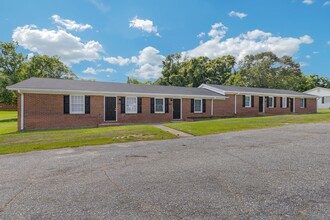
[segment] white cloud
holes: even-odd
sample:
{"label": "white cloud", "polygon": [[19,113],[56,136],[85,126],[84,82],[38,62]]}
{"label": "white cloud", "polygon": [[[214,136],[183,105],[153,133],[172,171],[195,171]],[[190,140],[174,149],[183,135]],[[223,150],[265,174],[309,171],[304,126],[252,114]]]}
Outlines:
{"label": "white cloud", "polygon": [[305,62],[301,62],[299,63],[301,67],[309,66],[309,64]]}
{"label": "white cloud", "polygon": [[305,58],[310,59],[312,57],[310,55],[306,55]]}
{"label": "white cloud", "polygon": [[313,54],[319,54],[321,52],[317,51],[313,51]]}
{"label": "white cloud", "polygon": [[215,31],[211,34],[209,32],[211,39],[201,44],[195,48],[184,52],[181,54],[184,56],[190,57],[207,56],[213,59],[213,58],[220,57],[226,55],[231,55],[235,56],[238,60],[242,60],[246,55],[253,54],[270,51],[274,53],[279,56],[289,55],[290,56],[297,52],[302,44],[309,44],[313,43],[313,39],[310,36],[306,35],[299,38],[275,36],[271,33],[266,32],[259,30],[253,30],[235,37],[222,40],[225,35],[227,29],[222,23],[218,23],[213,25],[210,32],[220,27],[224,30],[220,31],[216,31],[219,34],[213,34]]}
{"label": "white cloud", "polygon": [[205,36],[205,32],[202,32],[198,34],[197,37],[200,38],[201,38]]}
{"label": "white cloud", "polygon": [[84,71],[83,69],[83,73],[96,75],[98,73],[112,73],[116,72],[115,70],[111,68],[101,69],[95,69],[91,67],[86,68]]}
{"label": "white cloud", "polygon": [[59,56],[64,63],[69,65],[83,61],[91,61],[96,60],[100,58],[100,53],[103,52],[103,47],[99,42],[95,41],[82,42],[80,38],[68,33],[64,30],[59,30],[39,29],[34,25],[26,25],[22,27],[17,27],[14,31],[12,35],[13,40],[18,42],[24,48],[42,55]]}
{"label": "white cloud", "polygon": [[162,66],[162,62],[165,58],[164,56],[160,55],[158,50],[150,46],[145,48],[139,52],[139,56],[134,56],[131,58],[131,62],[136,64],[137,68],[127,74],[131,76],[144,79],[156,79],[160,77],[161,76]]}
{"label": "white cloud", "polygon": [[78,31],[83,31],[88,29],[92,29],[92,26],[88,24],[78,24],[74,21],[73,20],[65,19],[62,18],[58,15],[53,15],[52,18],[54,21],[54,23],[58,24],[64,27],[66,28],[64,29]]}
{"label": "white cloud", "polygon": [[104,13],[105,12],[109,10],[109,7],[106,5],[100,0],[90,0],[91,3],[99,10]]}
{"label": "white cloud", "polygon": [[313,4],[313,1],[315,0],[303,0],[303,3],[309,5]]}
{"label": "white cloud", "polygon": [[247,14],[240,12],[231,11],[228,15],[231,17],[237,17],[241,19],[247,16]]}
{"label": "white cloud", "polygon": [[160,37],[160,35],[157,31],[158,27],[153,25],[153,21],[147,19],[143,20],[144,19],[138,19],[137,15],[136,17],[129,21],[129,27],[135,28],[150,33],[155,33],[156,36]]}
{"label": "white cloud", "polygon": [[211,26],[211,29],[208,34],[211,38],[215,38],[220,40],[221,39],[224,37],[228,29],[227,27],[220,22],[219,23],[215,23],[215,24]]}
{"label": "white cloud", "polygon": [[323,5],[324,6],[330,5],[330,1],[326,1]]}
{"label": "white cloud", "polygon": [[120,56],[116,56],[118,57],[108,57],[104,58],[104,61],[109,62],[107,63],[123,66],[128,65],[130,63],[130,59],[128,58],[124,58]]}

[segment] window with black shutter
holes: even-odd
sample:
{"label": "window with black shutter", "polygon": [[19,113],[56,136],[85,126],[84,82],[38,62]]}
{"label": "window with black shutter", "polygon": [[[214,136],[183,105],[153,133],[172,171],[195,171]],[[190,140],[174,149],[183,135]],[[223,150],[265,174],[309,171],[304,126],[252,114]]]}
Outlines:
{"label": "window with black shutter", "polygon": [[142,98],[140,97],[137,98],[138,104],[138,113],[142,113]]}
{"label": "window with black shutter", "polygon": [[191,99],[191,111],[193,114],[194,110],[194,99]]}
{"label": "window with black shutter", "polygon": [[85,114],[90,114],[90,96],[85,96]]}
{"label": "window with black shutter", "polygon": [[206,110],[206,99],[203,99],[203,111],[205,114]]}
{"label": "window with black shutter", "polygon": [[125,107],[126,108],[125,106],[126,102],[125,101],[125,97],[121,97],[121,113],[125,113],[125,109],[126,111]]}
{"label": "window with black shutter", "polygon": [[69,114],[70,112],[70,96],[69,95],[65,95],[64,98],[64,114]]}
{"label": "window with black shutter", "polygon": [[165,113],[169,113],[169,99],[167,98],[165,98]]}
{"label": "window with black shutter", "polygon": [[150,98],[150,112],[152,113],[156,112],[154,110],[154,98]]}

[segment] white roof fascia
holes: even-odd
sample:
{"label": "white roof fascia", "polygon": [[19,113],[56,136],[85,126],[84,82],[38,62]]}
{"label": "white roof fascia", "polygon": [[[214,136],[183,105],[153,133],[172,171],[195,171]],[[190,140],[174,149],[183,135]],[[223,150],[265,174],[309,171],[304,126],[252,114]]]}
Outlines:
{"label": "white roof fascia", "polygon": [[223,96],[216,96],[198,95],[176,94],[167,94],[157,93],[159,94],[151,93],[147,93],[125,92],[116,92],[98,91],[76,90],[62,90],[44,89],[40,89],[18,88],[14,88],[16,89],[7,88],[10,90],[19,90],[23,93],[45,94],[85,94],[92,95],[107,96],[111,95],[118,96],[131,96],[152,97],[173,97],[192,98],[196,98],[215,99],[224,100],[227,98]]}
{"label": "white roof fascia", "polygon": [[210,91],[212,91],[222,95],[225,95],[225,91],[211,86],[204,84],[201,85],[197,88],[202,88],[206,89]]}

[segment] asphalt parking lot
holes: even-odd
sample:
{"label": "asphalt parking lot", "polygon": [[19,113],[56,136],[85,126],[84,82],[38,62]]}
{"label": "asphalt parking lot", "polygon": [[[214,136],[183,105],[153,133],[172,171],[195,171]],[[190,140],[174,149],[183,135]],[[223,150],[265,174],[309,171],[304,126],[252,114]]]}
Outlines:
{"label": "asphalt parking lot", "polygon": [[21,154],[0,156],[0,219],[210,219],[329,219],[330,213],[330,123],[290,125],[289,126],[269,129],[244,131],[199,137],[191,137],[173,140],[130,143],[43,151]]}

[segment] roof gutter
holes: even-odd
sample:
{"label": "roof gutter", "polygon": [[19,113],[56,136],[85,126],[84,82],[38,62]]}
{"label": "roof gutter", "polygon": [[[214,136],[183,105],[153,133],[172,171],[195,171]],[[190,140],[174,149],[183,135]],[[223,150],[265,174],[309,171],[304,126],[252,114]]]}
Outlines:
{"label": "roof gutter", "polygon": [[222,95],[217,96],[215,95],[200,95],[178,94],[156,93],[147,93],[125,92],[113,92],[101,91],[95,92],[97,91],[77,90],[63,90],[45,89],[41,89],[19,88],[13,88],[7,87],[8,90],[16,91],[20,91],[26,93],[47,94],[83,94],[96,95],[107,96],[111,95],[118,96],[122,95],[123,96],[136,96],[138,95],[142,97],[173,97],[194,98],[200,98],[213,99],[226,100],[224,99],[228,98]]}

